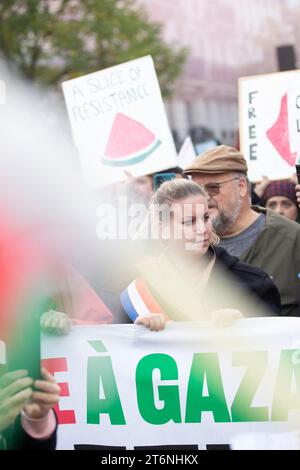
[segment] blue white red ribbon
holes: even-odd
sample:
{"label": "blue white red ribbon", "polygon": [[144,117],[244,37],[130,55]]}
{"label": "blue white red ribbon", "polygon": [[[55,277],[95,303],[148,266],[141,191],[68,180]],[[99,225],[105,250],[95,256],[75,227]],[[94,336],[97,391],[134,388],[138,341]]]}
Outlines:
{"label": "blue white red ribbon", "polygon": [[123,307],[127,314],[134,323],[138,316],[143,316],[148,315],[154,313],[160,313],[164,314],[162,307],[159,305],[145,284],[141,279],[136,279],[121,293],[120,298],[121,303]]}

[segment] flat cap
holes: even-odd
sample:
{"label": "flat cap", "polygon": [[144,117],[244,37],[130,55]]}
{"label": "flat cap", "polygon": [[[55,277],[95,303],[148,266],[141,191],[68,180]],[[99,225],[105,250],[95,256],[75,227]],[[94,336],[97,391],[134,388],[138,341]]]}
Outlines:
{"label": "flat cap", "polygon": [[196,157],[188,167],[184,170],[184,174],[202,173],[209,174],[215,174],[229,172],[233,171],[242,172],[246,174],[248,170],[247,163],[243,155],[235,148],[224,145],[221,145],[214,148],[210,149]]}

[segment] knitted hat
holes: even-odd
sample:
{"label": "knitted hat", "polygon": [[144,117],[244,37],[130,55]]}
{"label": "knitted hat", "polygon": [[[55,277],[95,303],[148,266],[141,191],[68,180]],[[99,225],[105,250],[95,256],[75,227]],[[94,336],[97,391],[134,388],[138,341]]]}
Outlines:
{"label": "knitted hat", "polygon": [[281,196],[286,197],[292,201],[295,205],[297,205],[297,201],[295,188],[295,184],[292,182],[288,180],[274,180],[267,186],[262,197],[262,201],[266,204],[266,201],[272,197],[277,196]]}

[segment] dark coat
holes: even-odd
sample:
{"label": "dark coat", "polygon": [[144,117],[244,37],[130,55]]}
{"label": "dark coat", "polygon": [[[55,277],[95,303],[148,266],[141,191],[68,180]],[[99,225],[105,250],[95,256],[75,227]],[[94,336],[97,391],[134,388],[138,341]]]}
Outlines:
{"label": "dark coat", "polygon": [[272,211],[259,207],[253,207],[257,212],[266,214],[266,222],[253,245],[239,258],[244,262],[250,264],[255,267],[262,269],[272,278],[278,289],[281,297],[282,309],[282,315],[287,316],[300,316],[300,225],[283,217]]}
{"label": "dark coat", "polygon": [[[264,272],[260,269],[241,262],[238,258],[230,255],[222,247],[215,247],[216,261],[207,286],[207,290],[214,293],[210,295],[209,308],[210,311],[224,308],[231,308],[241,310],[244,316],[251,317],[273,315],[280,315],[281,307],[280,296],[277,288],[271,278]],[[103,300],[108,306],[114,314],[114,323],[132,323],[122,306],[120,300],[120,294],[130,283],[134,279],[141,276],[137,271],[128,269],[126,277],[123,275],[119,278],[115,278],[113,284],[105,289],[100,294]],[[161,277],[158,282],[153,283],[148,279],[146,274],[144,279],[151,292],[166,313],[172,312],[171,317],[178,320],[183,319],[182,312],[176,311],[176,307],[172,302],[172,295],[162,296],[160,290],[156,285],[166,285],[169,279],[165,279],[160,272],[157,272],[157,278]],[[181,291],[182,286],[178,283],[178,285],[174,285],[174,294]],[[225,295],[222,287],[225,283],[228,285]],[[249,302],[244,301],[245,296],[249,296]],[[212,256],[212,249],[209,249],[208,256]],[[147,273],[147,260],[144,272]],[[199,298],[199,305],[203,303]]]}
{"label": "dark coat", "polygon": [[[270,277],[265,272],[260,269],[240,261],[237,257],[231,256],[227,251],[220,247],[216,247],[215,250],[217,257],[218,263],[224,267],[225,267],[226,271],[232,273],[232,287],[238,289],[242,286],[252,293],[255,298],[259,299],[270,309],[270,313],[280,315],[281,311],[281,301],[279,292],[276,286]],[[257,316],[257,313],[252,315]]]}

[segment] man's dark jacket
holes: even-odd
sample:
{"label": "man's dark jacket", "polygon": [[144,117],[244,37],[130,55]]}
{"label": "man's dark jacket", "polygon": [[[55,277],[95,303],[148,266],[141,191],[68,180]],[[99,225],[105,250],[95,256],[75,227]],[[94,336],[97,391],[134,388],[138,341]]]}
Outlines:
{"label": "man's dark jacket", "polygon": [[270,276],[276,285],[280,294],[282,306],[282,310],[281,314],[285,316],[300,316],[300,225],[279,215],[275,212],[260,207],[255,206],[251,207],[256,211],[266,215],[266,223],[253,245],[239,258],[244,262],[263,270]]}
{"label": "man's dark jacket", "polygon": [[[230,255],[227,251],[220,247],[216,247],[215,250],[219,264],[225,267],[226,271],[232,274],[232,288],[235,284],[236,293],[241,285],[242,286],[253,295],[254,299],[259,299],[270,310],[270,314],[281,315],[281,300],[279,292],[275,284],[269,276],[262,270],[254,266],[252,266],[241,261],[236,257]],[[256,316],[254,311],[250,316]]]}

